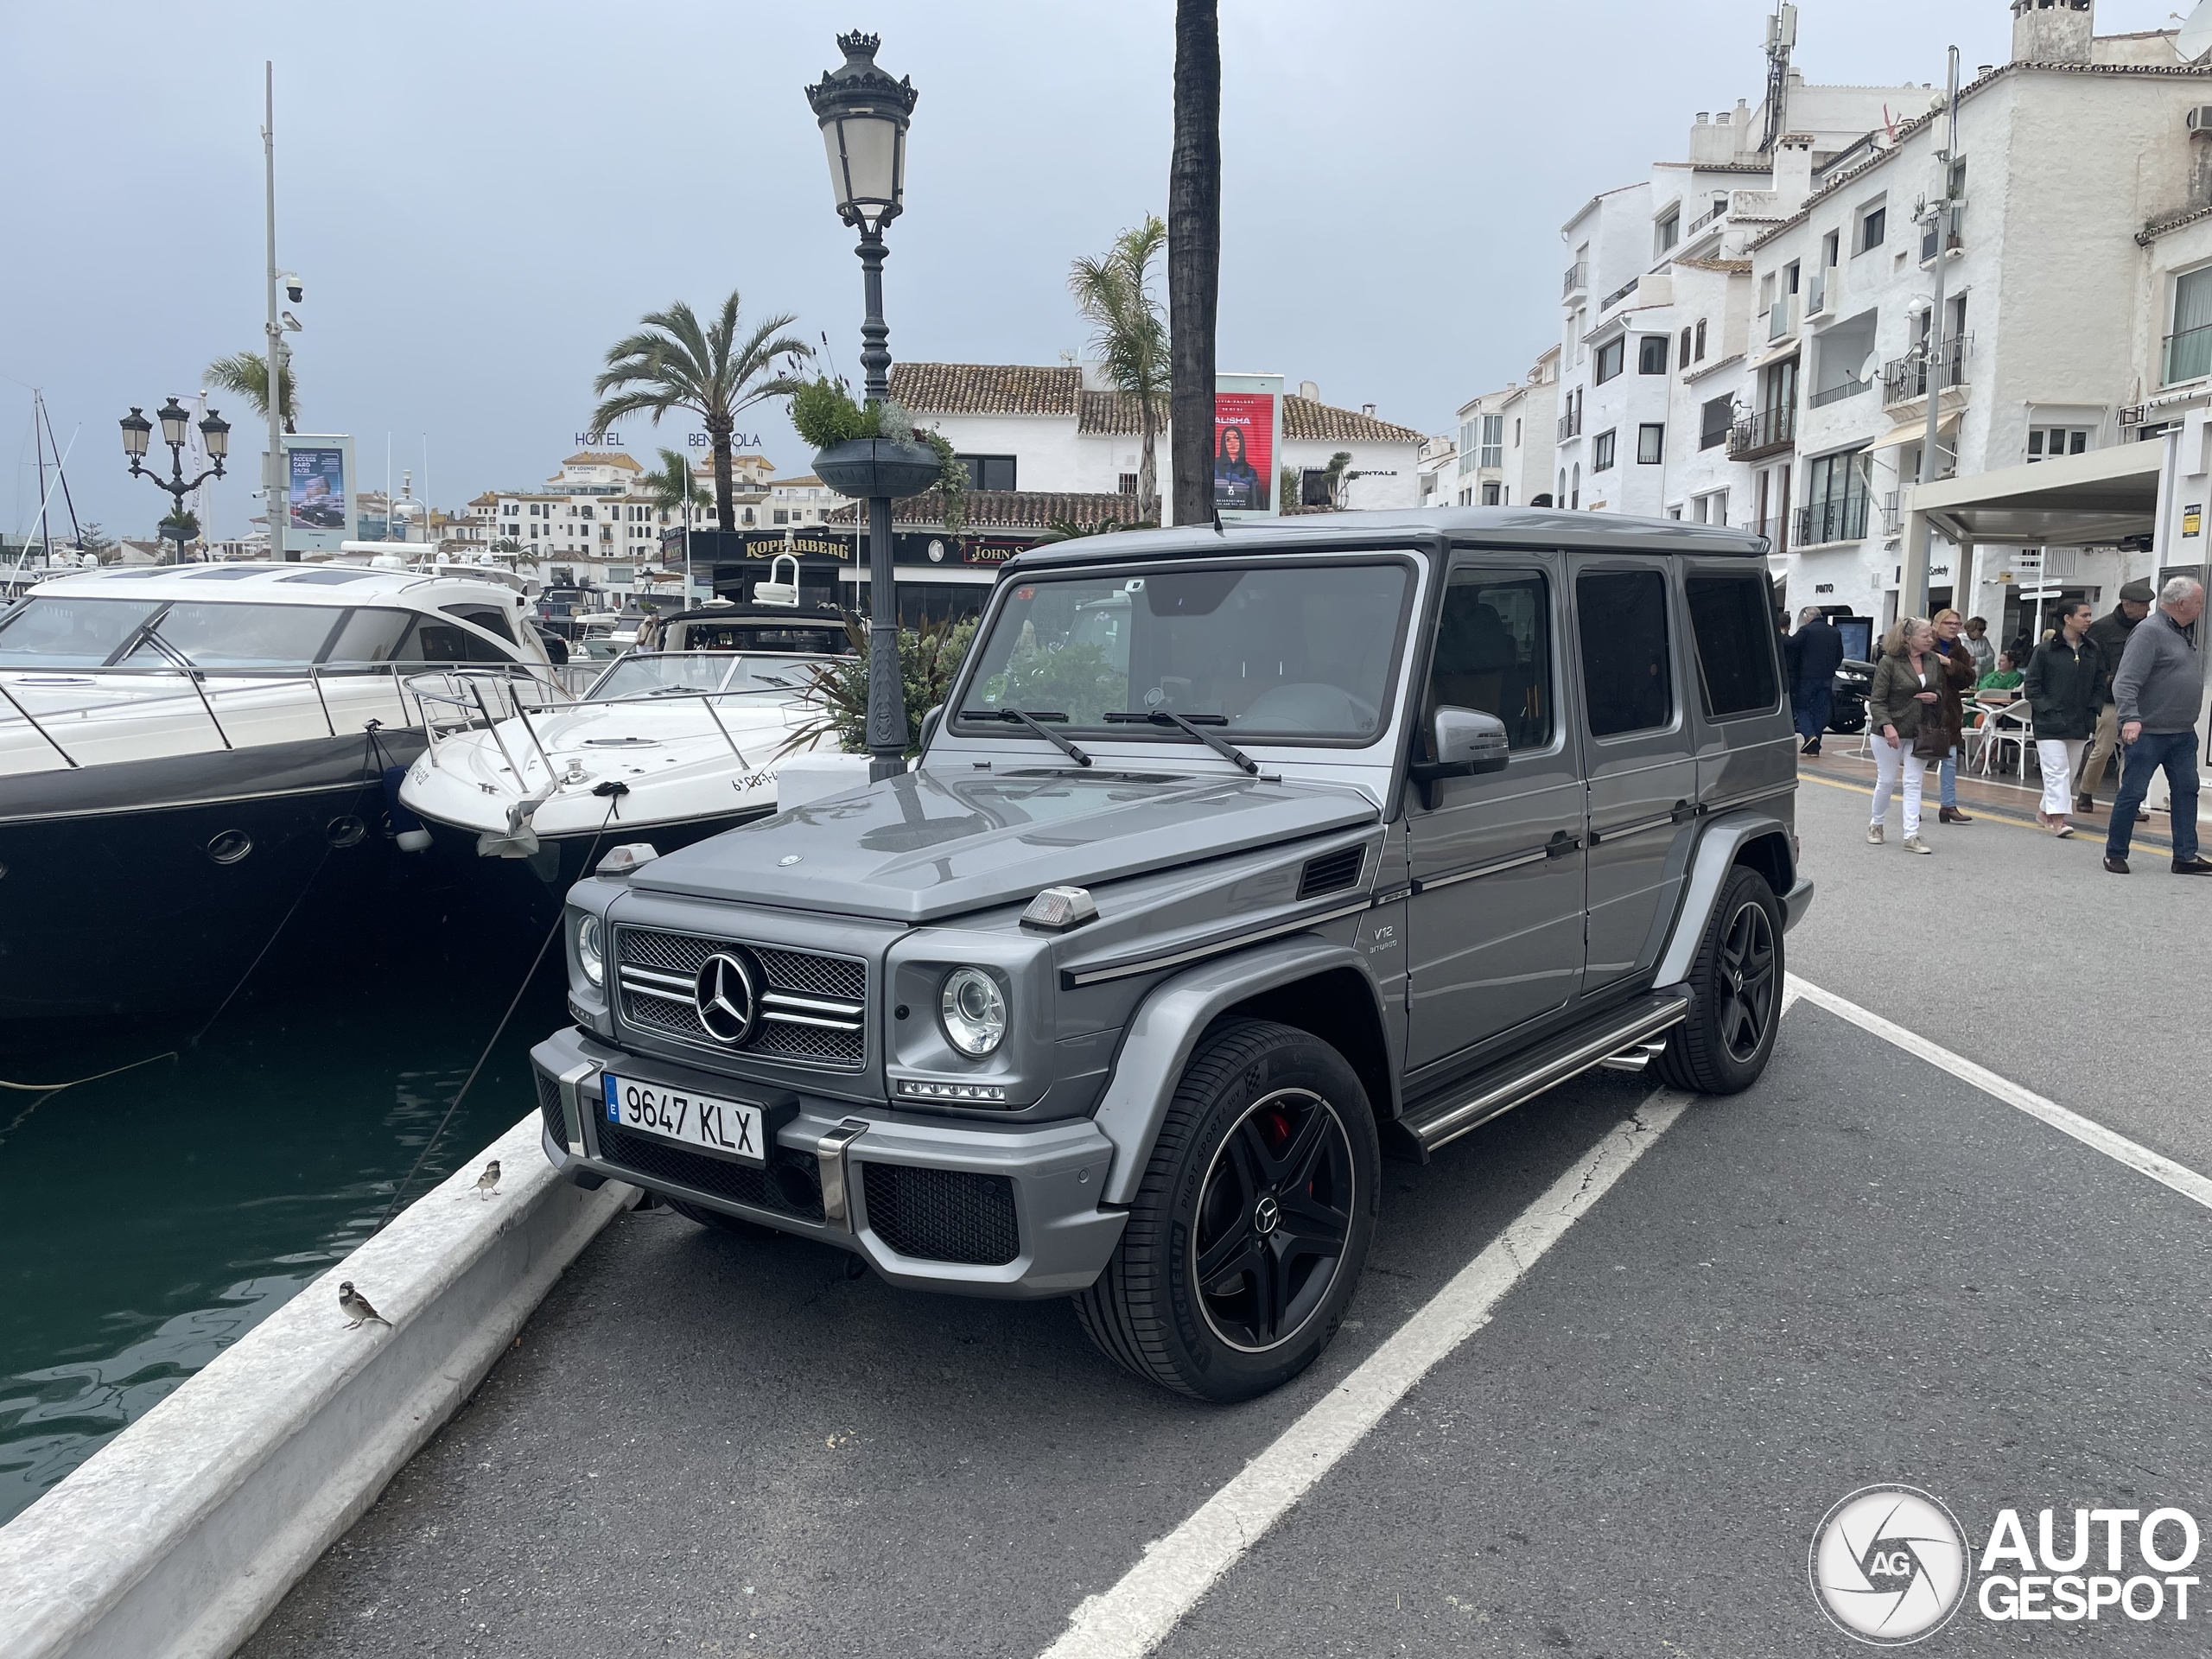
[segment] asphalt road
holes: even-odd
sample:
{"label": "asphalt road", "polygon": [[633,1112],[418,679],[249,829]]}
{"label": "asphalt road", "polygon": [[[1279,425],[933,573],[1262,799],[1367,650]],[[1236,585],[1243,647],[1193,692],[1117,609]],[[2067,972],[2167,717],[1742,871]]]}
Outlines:
{"label": "asphalt road", "polygon": [[[1740,1097],[1695,1103],[1499,1302],[1493,1319],[1429,1372],[1185,1618],[1160,1650],[1169,1656],[1500,1653],[1708,1656],[1857,1650],[1817,1611],[1805,1578],[1812,1530],[1828,1506],[1863,1484],[1900,1480],[1933,1491],[1979,1541],[2001,1508],[2157,1507],[2212,1513],[2204,1301],[2212,1240],[2200,1206],[1808,1002],[1797,1004],[1765,1079]],[[1384,1223],[1347,1332],[1311,1374],[1268,1399],[1230,1410],[1198,1408],[1119,1375],[1089,1350],[1065,1306],[979,1303],[891,1291],[810,1243],[737,1242],[663,1212],[620,1217],[571,1269],[481,1390],[271,1617],[247,1655],[1033,1655],[1376,1349],[1649,1093],[1641,1079],[1598,1073],[1485,1128],[1424,1167],[1388,1164]],[[2212,884],[2102,876],[2091,848],[1994,826],[1948,831],[1930,860],[1863,846],[1864,798],[1808,787],[1801,816],[1821,901],[1792,942],[1796,972],[2203,1169],[2181,1045],[2130,1042],[2152,1027],[2132,1006],[2163,976],[2194,1006],[2204,979],[2178,952]],[[2188,1624],[1987,1624],[1969,1607],[1924,1652],[2202,1649],[2206,1606]],[[1980,1007],[1973,984],[1915,986],[1911,976],[1955,906],[1958,931],[2009,967],[2010,995]],[[2018,894],[2017,932],[1985,922],[1991,893]]]}

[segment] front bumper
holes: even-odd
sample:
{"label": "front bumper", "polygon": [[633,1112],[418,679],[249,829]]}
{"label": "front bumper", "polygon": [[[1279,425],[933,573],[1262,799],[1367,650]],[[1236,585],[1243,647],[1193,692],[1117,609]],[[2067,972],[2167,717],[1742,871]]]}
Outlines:
{"label": "front bumper", "polygon": [[570,1027],[532,1048],[547,1157],[568,1179],[592,1187],[608,1178],[855,1252],[892,1284],[976,1295],[1027,1298],[1064,1295],[1091,1284],[1117,1245],[1127,1212],[1100,1208],[1114,1144],[1088,1119],[1020,1126],[943,1118],[799,1096],[797,1112],[780,1126],[767,1168],[734,1163],[608,1124],[601,1108],[602,1071],[712,1096],[749,1098],[760,1091],[730,1078],[619,1049]]}

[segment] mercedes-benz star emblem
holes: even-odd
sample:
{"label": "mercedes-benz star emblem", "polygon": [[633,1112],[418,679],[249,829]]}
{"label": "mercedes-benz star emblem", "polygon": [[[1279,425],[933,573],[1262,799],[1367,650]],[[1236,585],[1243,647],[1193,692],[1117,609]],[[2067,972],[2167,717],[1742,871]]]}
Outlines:
{"label": "mercedes-benz star emblem", "polygon": [[1255,1206],[1252,1224],[1254,1232],[1262,1236],[1270,1235],[1275,1229],[1280,1220],[1280,1207],[1275,1197],[1271,1193],[1262,1196]]}
{"label": "mercedes-benz star emblem", "polygon": [[734,955],[716,953],[701,966],[695,984],[695,1002],[700,1020],[710,1036],[719,1042],[734,1046],[742,1044],[752,1033],[756,1017],[757,1002],[751,974],[744,963]]}

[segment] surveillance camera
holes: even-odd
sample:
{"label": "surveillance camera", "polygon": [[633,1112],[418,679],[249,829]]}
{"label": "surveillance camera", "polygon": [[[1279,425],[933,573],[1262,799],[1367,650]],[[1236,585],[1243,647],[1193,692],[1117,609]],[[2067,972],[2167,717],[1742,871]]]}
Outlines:
{"label": "surveillance camera", "polygon": [[280,314],[283,325],[289,332],[303,332],[303,325],[287,309]]}
{"label": "surveillance camera", "polygon": [[303,283],[297,275],[287,273],[283,281],[289,301],[296,304],[303,302]]}

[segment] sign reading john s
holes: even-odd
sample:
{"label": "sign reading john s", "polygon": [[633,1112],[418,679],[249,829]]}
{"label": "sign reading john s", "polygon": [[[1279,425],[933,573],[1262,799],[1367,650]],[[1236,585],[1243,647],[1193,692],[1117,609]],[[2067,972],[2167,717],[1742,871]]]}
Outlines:
{"label": "sign reading john s", "polygon": [[[868,556],[867,534],[810,528],[785,531],[692,531],[690,550],[696,559],[767,561],[785,554],[794,555],[806,566],[831,562],[848,566]],[[921,532],[893,534],[894,565],[930,569],[995,567],[1033,543],[1035,538],[1006,535],[963,536]]]}

